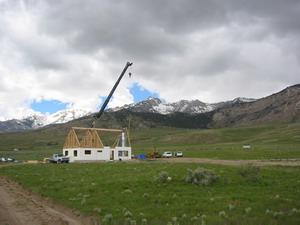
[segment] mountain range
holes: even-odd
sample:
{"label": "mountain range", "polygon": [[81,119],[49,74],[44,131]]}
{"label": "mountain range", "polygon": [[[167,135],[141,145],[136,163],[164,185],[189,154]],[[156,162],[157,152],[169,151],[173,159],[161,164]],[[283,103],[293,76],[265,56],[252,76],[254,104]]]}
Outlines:
{"label": "mountain range", "polygon": [[[198,100],[183,100],[173,103],[169,103],[157,98],[149,98],[140,102],[106,110],[101,119],[101,127],[118,127],[127,125],[129,118],[132,118],[132,126],[136,128],[142,128],[162,126],[169,126],[191,128],[204,128],[252,125],[263,123],[280,122],[291,122],[300,121],[300,84],[297,84],[272,95],[259,99],[239,98],[229,101],[210,104],[211,103],[204,103]],[[44,115],[40,114],[30,116],[21,120],[9,120],[0,122],[0,132],[10,132],[21,131],[44,127],[48,125],[69,123],[74,124],[79,123],[83,125],[90,122],[93,113],[81,110],[74,110],[68,109],[51,114]]]}
{"label": "mountain range", "polygon": [[165,115],[177,112],[186,113],[192,115],[209,112],[222,107],[229,106],[235,104],[247,102],[252,102],[256,99],[248,98],[237,98],[231,101],[222,102],[216,103],[205,103],[198,100],[190,100],[192,101],[185,100],[181,100],[177,102],[171,103],[165,102],[158,98],[150,98],[140,102],[126,105],[119,107],[114,108],[107,110],[108,112],[113,111],[118,111],[124,109],[134,112],[156,113]]}

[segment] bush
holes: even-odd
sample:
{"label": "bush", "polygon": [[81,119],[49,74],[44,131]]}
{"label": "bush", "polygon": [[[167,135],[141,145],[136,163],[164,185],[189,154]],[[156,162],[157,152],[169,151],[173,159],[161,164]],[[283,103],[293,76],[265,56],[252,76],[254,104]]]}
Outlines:
{"label": "bush", "polygon": [[189,169],[185,181],[186,179],[186,182],[194,184],[201,186],[206,186],[212,183],[213,182],[218,180],[218,176],[216,175],[214,171],[202,168],[198,168],[195,170],[194,171]]}
{"label": "bush", "polygon": [[156,179],[158,181],[163,182],[161,183],[166,183],[166,182],[171,180],[171,176],[170,178],[168,172],[164,171],[162,171],[162,173],[161,171]]}
{"label": "bush", "polygon": [[103,219],[102,222],[102,223],[106,224],[104,223],[111,222],[113,220],[113,216],[110,214],[106,214]]}
{"label": "bush", "polygon": [[256,166],[255,166],[251,163],[248,164],[244,166],[239,170],[239,174],[247,180],[253,182],[257,181],[259,180],[259,176],[260,168]]}

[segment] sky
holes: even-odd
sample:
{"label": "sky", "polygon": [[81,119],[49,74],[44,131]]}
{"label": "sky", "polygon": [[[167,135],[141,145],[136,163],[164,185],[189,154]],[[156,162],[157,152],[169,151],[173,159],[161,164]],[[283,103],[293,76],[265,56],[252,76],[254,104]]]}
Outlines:
{"label": "sky", "polygon": [[133,76],[124,76],[107,107],[115,107],[143,100],[150,96],[161,98],[168,102],[174,102],[182,99],[197,100],[208,103],[231,100],[237,97],[259,98],[264,97],[300,82],[300,1],[296,0],[162,0],[58,0],[0,0],[0,120],[23,117],[37,112],[50,113],[65,109],[80,109],[90,111],[98,110],[113,86],[128,61],[134,63],[128,70]]}

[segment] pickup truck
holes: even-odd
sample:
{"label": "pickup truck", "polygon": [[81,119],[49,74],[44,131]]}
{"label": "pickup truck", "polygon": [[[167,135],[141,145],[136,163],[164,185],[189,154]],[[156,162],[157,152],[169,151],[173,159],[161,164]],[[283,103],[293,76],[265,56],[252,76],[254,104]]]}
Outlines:
{"label": "pickup truck", "polygon": [[69,163],[70,159],[69,157],[64,156],[64,154],[53,154],[52,158],[50,158],[49,162],[54,163],[62,163],[66,162],[64,163]]}
{"label": "pickup truck", "polygon": [[172,152],[164,152],[163,155],[164,158],[168,158],[172,157]]}
{"label": "pickup truck", "polygon": [[177,157],[183,157],[183,153],[179,151],[180,152],[176,152],[175,155]]}

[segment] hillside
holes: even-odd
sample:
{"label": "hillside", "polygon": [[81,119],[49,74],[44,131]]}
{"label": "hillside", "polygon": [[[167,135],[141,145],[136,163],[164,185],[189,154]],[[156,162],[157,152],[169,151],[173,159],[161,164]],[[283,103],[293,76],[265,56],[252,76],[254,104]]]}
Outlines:
{"label": "hillside", "polygon": [[264,98],[259,99],[255,102],[236,104],[229,107],[225,107],[221,109],[216,110],[212,118],[213,121],[210,125],[213,127],[241,126],[249,125],[262,124],[276,122],[295,122],[300,121],[300,84],[295,85],[285,89],[280,92]]}

